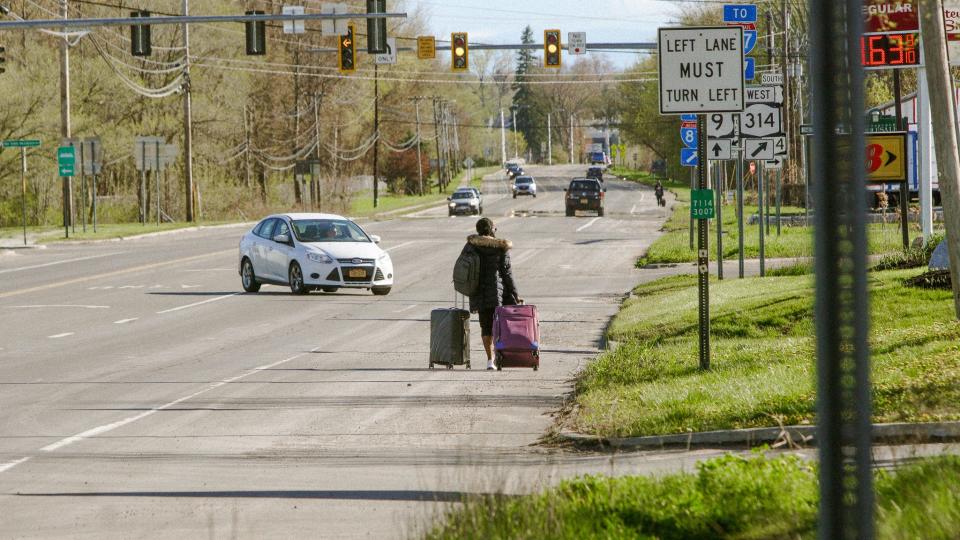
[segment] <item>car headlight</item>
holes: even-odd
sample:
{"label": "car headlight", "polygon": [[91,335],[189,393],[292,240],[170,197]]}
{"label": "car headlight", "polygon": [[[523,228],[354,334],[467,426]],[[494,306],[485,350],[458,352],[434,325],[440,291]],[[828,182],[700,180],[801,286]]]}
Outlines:
{"label": "car headlight", "polygon": [[321,252],[311,252],[307,254],[307,258],[311,261],[323,264],[329,264],[333,263],[333,259],[325,253]]}
{"label": "car headlight", "polygon": [[448,204],[450,208],[454,208],[456,207],[456,203],[452,202]]}

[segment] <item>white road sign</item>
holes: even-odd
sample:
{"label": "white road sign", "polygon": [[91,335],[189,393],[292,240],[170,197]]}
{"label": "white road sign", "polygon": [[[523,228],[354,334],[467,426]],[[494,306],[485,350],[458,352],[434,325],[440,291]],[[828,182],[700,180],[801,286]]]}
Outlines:
{"label": "white road sign", "polygon": [[783,73],[761,73],[761,84],[766,85],[784,85]]}
{"label": "white road sign", "polygon": [[[305,22],[302,20],[298,20],[294,21],[283,21],[283,34],[301,34],[305,33]],[[282,6],[282,14],[287,15],[301,15],[305,13],[305,8],[302,6]]]}
{"label": "white road sign", "polygon": [[745,141],[744,150],[744,158],[750,160],[772,160],[775,156],[774,152],[775,152],[773,141],[769,139],[749,139]]}
{"label": "white road sign", "polygon": [[765,160],[764,165],[765,169],[770,170],[782,170],[785,158],[781,156],[777,156],[772,160]]}
{"label": "white road sign", "polygon": [[787,140],[786,136],[769,137],[773,141],[775,156],[786,156],[788,153]]}
{"label": "white road sign", "polygon": [[746,106],[748,107],[740,115],[740,123],[741,137],[746,138],[759,138],[771,136],[775,136],[783,134],[781,114],[781,108],[776,106],[761,103],[757,103]]}
{"label": "white road sign", "polygon": [[744,109],[743,53],[743,29],[739,27],[689,27],[685,28],[659,28],[658,33],[660,114],[673,114],[723,112],[737,112]]}
{"label": "white road sign", "polygon": [[713,113],[707,116],[707,135],[708,139],[737,139],[738,137],[736,122],[736,113]]}
{"label": "white road sign", "polygon": [[567,41],[568,53],[574,55],[581,55],[586,54],[586,32],[569,32]]}
{"label": "white road sign", "polygon": [[[348,33],[348,26],[349,20],[345,19],[329,20],[331,19],[325,19],[321,21],[321,28],[322,34],[327,36],[336,35],[344,35]],[[349,5],[343,3],[329,3],[321,5],[321,14],[343,14],[350,13]]]}
{"label": "white road sign", "polygon": [[728,139],[723,139],[709,140],[708,138],[707,151],[708,160],[733,160],[732,141]]}
{"label": "white road sign", "polygon": [[747,86],[745,89],[745,98],[747,104],[757,103],[774,104],[782,104],[784,99],[782,86]]}
{"label": "white road sign", "polygon": [[376,54],[374,57],[376,65],[393,65],[397,63],[397,55],[398,53],[396,43],[396,38],[387,37],[387,52],[383,54]]}

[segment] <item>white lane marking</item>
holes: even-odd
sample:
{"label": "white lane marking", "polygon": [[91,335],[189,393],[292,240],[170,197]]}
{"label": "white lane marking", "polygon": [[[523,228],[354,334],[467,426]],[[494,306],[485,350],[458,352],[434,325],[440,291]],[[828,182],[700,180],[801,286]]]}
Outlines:
{"label": "white lane marking", "polygon": [[4,464],[0,464],[0,474],[15,467],[31,459],[30,457],[24,457]]}
{"label": "white lane marking", "polygon": [[211,268],[207,269],[188,269],[182,271],[184,272],[210,272],[233,271],[237,270],[234,268]]}
{"label": "white lane marking", "polygon": [[394,313],[401,313],[409,311],[419,306],[415,304],[406,307],[399,310],[394,311]]}
{"label": "white lane marking", "polygon": [[640,196],[640,202],[643,202],[645,198],[645,193],[641,193]]}
{"label": "white lane marking", "polygon": [[405,242],[398,245],[385,250],[383,251],[390,252],[416,243],[416,241],[407,241],[409,242]]}
{"label": "white lane marking", "polygon": [[16,272],[26,270],[49,267],[52,266],[100,258],[121,254],[123,252],[114,252],[116,253],[111,253],[64,260],[16,268],[0,270],[0,274]]}
{"label": "white lane marking", "polygon": [[28,305],[8,306],[8,308],[30,309],[33,308],[70,308],[93,309],[109,309],[110,306],[96,305]]}
{"label": "white lane marking", "polygon": [[596,223],[600,218],[601,217],[595,217],[594,219],[590,221],[586,224],[577,229],[576,232],[580,232],[590,227]]}
{"label": "white lane marking", "polygon": [[636,203],[635,205],[633,205],[630,211],[631,216],[632,215],[636,213],[635,212],[637,207]]}
{"label": "white lane marking", "polygon": [[156,312],[158,314],[164,314],[178,311],[202,305],[222,300],[236,296],[242,294],[239,292],[226,295],[209,299],[203,301],[190,304]]}
{"label": "white lane marking", "polygon": [[[256,373],[270,369],[302,357],[309,353],[300,353],[296,355],[274,363],[252,369],[240,375],[213,383],[198,391],[155,408],[150,409],[134,416],[108,424],[102,425],[63,439],[41,448],[42,452],[52,452],[69,445],[113,430],[137,421],[174,406],[225,385],[247,377]],[[318,348],[311,350],[317,353]]]}
{"label": "white lane marking", "polygon": [[126,286],[121,286],[117,288],[119,289],[141,289],[145,287],[142,285],[124,285]]}
{"label": "white lane marking", "polygon": [[138,318],[130,318],[128,319],[123,319],[116,321],[114,321],[114,324],[124,324],[132,322],[138,320]]}
{"label": "white lane marking", "polygon": [[71,336],[75,334],[76,333],[71,332],[67,332],[65,333],[64,333],[48,336],[49,339],[58,339]]}

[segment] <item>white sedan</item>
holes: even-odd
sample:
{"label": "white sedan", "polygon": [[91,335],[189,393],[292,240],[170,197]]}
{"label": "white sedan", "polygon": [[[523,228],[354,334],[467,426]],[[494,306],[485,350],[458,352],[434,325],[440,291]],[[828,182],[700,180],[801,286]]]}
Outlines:
{"label": "white sedan", "polygon": [[325,292],[335,292],[341,288],[368,289],[378,296],[390,293],[394,280],[394,270],[390,256],[377,245],[381,239],[377,236],[367,234],[359,225],[341,216],[326,214],[287,214],[268,216],[242,237],[239,246],[239,271],[244,291],[257,292],[263,283],[289,286],[294,294],[303,294],[319,289]]}

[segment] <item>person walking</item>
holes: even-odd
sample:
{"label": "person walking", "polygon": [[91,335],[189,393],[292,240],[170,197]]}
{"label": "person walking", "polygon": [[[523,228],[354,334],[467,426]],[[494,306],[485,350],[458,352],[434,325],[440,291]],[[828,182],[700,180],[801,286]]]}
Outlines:
{"label": "person walking", "polygon": [[664,193],[664,189],[662,184],[660,180],[658,179],[655,186],[655,194],[657,201],[658,206],[665,206],[664,199],[663,201]]}
{"label": "person walking", "polygon": [[509,240],[496,238],[496,228],[490,218],[482,218],[475,223],[477,233],[468,237],[464,250],[474,250],[480,260],[479,283],[475,293],[468,298],[471,313],[478,313],[483,344],[488,363],[487,370],[494,370],[493,351],[493,321],[496,308],[502,305],[516,305],[522,303],[517,291],[511,268],[509,252],[513,245]]}

